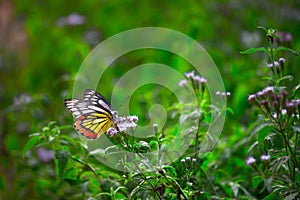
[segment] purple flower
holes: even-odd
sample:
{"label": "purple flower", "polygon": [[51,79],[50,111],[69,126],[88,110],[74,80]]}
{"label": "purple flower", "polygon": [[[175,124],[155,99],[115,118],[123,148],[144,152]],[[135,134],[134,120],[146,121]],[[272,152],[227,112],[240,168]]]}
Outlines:
{"label": "purple flower", "polygon": [[283,115],[287,114],[287,110],[286,109],[282,109],[281,112],[282,116]]}
{"label": "purple flower", "polygon": [[226,93],[227,96],[231,96],[231,93],[229,92]]}
{"label": "purple flower", "polygon": [[273,68],[273,64],[272,63],[268,63],[267,66],[268,68],[272,69]]}
{"label": "purple flower", "polygon": [[118,132],[114,127],[110,127],[107,132],[110,136],[111,137],[112,137],[118,133]]}
{"label": "purple flower", "polygon": [[294,108],[295,106],[293,102],[286,102],[286,107],[289,108]]}
{"label": "purple flower", "polygon": [[259,91],[258,93],[257,91],[257,96],[261,98],[264,98],[265,97],[265,93],[263,91]]}
{"label": "purple flower", "polygon": [[86,21],[86,17],[83,16],[76,13],[73,13],[68,16],[62,17],[57,20],[56,25],[59,26],[64,26],[71,25],[69,26],[83,25]]}
{"label": "purple flower", "polygon": [[132,129],[136,127],[137,125],[138,117],[136,116],[128,116],[126,117],[120,117],[115,120],[115,124],[117,125],[118,129],[120,132],[124,132],[128,130],[126,129]]}
{"label": "purple flower", "polygon": [[285,63],[283,62],[285,62],[285,58],[279,58],[279,62]]}
{"label": "purple flower", "polygon": [[274,61],[274,66],[273,63],[269,63],[268,62],[267,67],[271,69],[272,68],[274,67],[272,66],[279,67],[279,62],[278,61]]}
{"label": "purple flower", "polygon": [[284,90],[283,92],[282,90],[282,94],[285,98],[286,97],[290,94],[288,92]]}
{"label": "purple flower", "polygon": [[256,159],[255,158],[251,156],[252,157],[247,158],[246,163],[246,164],[250,166],[251,165],[255,163],[256,161]]}
{"label": "purple flower", "polygon": [[276,32],[276,36],[277,35],[281,38],[276,39],[280,42],[291,42],[292,39],[292,35],[290,33],[284,32]]}
{"label": "purple flower", "polygon": [[286,41],[289,42],[292,40],[292,35],[290,33],[286,33],[285,38]]}
{"label": "purple flower", "polygon": [[195,77],[194,75],[194,80],[202,84],[205,84],[207,81],[208,80],[204,78],[197,75]]}
{"label": "purple flower", "polygon": [[216,95],[218,96],[222,93],[220,91],[216,91]]}
{"label": "purple flower", "polygon": [[264,93],[268,93],[269,94],[273,93],[274,89],[274,87],[273,86],[269,86],[263,89],[263,91]]}
{"label": "purple flower", "polygon": [[296,107],[297,106],[300,105],[300,99],[295,99],[297,100],[292,100],[292,101]]}
{"label": "purple flower", "polygon": [[254,94],[252,94],[248,96],[248,102],[255,102],[256,98],[256,95]]}
{"label": "purple flower", "polygon": [[194,71],[189,72],[185,73],[185,76],[188,78],[193,78],[194,76]]}
{"label": "purple flower", "polygon": [[186,86],[187,84],[187,80],[184,79],[180,81],[178,85],[180,87]]}
{"label": "purple flower", "polygon": [[260,159],[264,161],[268,161],[270,159],[270,155],[261,155]]}
{"label": "purple flower", "polygon": [[37,155],[40,161],[44,162],[48,162],[53,159],[54,159],[54,155],[53,150],[48,150],[43,148],[39,148],[37,151]]}
{"label": "purple flower", "polygon": [[129,120],[131,120],[131,121],[136,123],[138,121],[138,117],[136,116],[131,116],[130,115]]}
{"label": "purple flower", "polygon": [[275,100],[275,101],[272,102],[272,106],[276,108],[278,108],[279,104],[279,102]]}

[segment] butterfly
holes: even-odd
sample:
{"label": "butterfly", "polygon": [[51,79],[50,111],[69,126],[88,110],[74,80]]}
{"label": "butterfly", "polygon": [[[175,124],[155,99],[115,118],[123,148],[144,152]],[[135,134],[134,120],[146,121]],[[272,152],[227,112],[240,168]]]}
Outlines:
{"label": "butterfly", "polygon": [[114,110],[111,105],[107,99],[97,92],[91,89],[87,89],[84,93],[83,100],[79,100],[75,98],[69,99],[65,99],[65,105],[67,109],[71,112],[75,119],[74,124],[75,129],[81,134],[86,137],[90,139],[97,139],[106,132],[107,132],[109,128],[114,127],[118,130],[118,126],[115,126],[115,122],[118,118],[118,112]]}

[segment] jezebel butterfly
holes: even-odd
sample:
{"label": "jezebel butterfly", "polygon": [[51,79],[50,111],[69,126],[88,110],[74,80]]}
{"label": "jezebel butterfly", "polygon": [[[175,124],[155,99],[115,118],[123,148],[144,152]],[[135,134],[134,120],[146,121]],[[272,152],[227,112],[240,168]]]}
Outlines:
{"label": "jezebel butterfly", "polygon": [[83,100],[79,100],[74,98],[65,100],[65,105],[70,112],[71,112],[75,119],[74,126],[77,131],[84,136],[90,139],[97,139],[106,132],[113,126],[118,132],[118,127],[115,122],[119,119],[117,115],[118,115],[117,111],[113,110],[111,105],[105,97],[95,91],[91,89],[87,89],[83,96]]}

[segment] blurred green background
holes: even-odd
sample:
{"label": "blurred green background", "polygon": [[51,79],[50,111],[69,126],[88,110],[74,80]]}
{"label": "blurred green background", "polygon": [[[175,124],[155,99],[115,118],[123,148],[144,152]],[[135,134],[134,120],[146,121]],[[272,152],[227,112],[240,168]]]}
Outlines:
{"label": "blurred green background", "polygon": [[[128,0],[118,1],[93,0],[89,1],[31,0],[0,0],[0,143],[0,194],[19,193],[21,197],[27,194],[36,195],[45,193],[38,188],[39,177],[48,176],[52,163],[46,160],[22,159],[22,151],[30,133],[37,132],[51,121],[57,121],[59,125],[72,124],[72,116],[64,109],[63,99],[70,95],[76,73],[84,59],[97,44],[109,37],[126,30],[141,27],[160,27],[169,28],[183,33],[198,41],[208,52],[220,70],[227,90],[231,92],[229,105],[235,113],[228,115],[222,139],[229,140],[228,146],[244,138],[243,131],[254,117],[247,115],[250,107],[247,102],[247,95],[255,92],[262,87],[261,77],[266,74],[266,55],[256,53],[251,55],[241,55],[239,52],[248,48],[266,45],[265,33],[256,26],[272,27],[292,36],[292,40],[287,45],[296,50],[300,50],[300,2],[292,0],[288,1],[273,0],[265,1],[241,1],[237,0],[205,1],[188,0],[184,1],[175,0],[171,1],[132,1]],[[100,89],[104,96],[109,96],[114,79],[120,77],[128,69],[142,63],[153,62],[168,64],[172,63],[183,72],[190,69],[177,58],[164,53],[146,50],[138,52],[134,52],[124,56],[113,64],[119,67],[113,68],[105,80],[108,86]],[[297,69],[300,63],[299,59],[292,59],[291,54],[285,54],[289,67],[286,71],[294,75],[297,84],[300,75]],[[152,101],[153,91],[145,89],[145,101]],[[138,115],[143,113],[136,107]],[[167,94],[163,101],[168,101]]]}

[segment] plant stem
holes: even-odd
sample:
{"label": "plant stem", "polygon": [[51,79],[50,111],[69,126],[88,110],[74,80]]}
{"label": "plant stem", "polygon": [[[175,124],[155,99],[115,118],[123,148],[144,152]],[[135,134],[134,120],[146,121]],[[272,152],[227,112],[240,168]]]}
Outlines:
{"label": "plant stem", "polygon": [[213,185],[209,179],[206,174],[201,167],[202,166],[199,167],[200,171],[204,177],[208,184],[212,192],[217,196],[217,193],[214,188]]}

